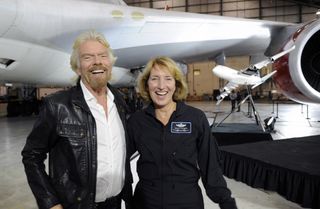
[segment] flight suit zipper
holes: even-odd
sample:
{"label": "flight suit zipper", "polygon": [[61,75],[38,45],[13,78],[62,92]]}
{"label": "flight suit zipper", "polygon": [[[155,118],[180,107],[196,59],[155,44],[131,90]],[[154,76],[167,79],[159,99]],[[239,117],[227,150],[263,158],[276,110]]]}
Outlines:
{"label": "flight suit zipper", "polygon": [[161,147],[162,145],[161,150],[162,148],[161,153],[161,172],[160,170],[161,174],[161,203],[162,209],[165,209],[164,204],[164,185],[165,187],[164,180],[164,170],[165,162],[164,164],[165,152],[165,145],[164,147],[165,141],[166,126],[162,125],[162,129],[161,142]]}

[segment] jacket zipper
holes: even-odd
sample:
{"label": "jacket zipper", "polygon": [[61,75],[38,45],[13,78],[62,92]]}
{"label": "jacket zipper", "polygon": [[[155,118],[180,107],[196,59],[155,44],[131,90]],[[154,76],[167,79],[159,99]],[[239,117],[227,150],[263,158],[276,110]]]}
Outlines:
{"label": "jacket zipper", "polygon": [[[93,164],[92,160],[93,158],[93,150],[94,144],[96,141],[96,135],[94,135],[96,126],[94,120],[92,120],[92,117],[89,113],[88,118],[89,124],[94,124],[93,129],[89,129],[90,134],[91,138],[89,138],[88,145],[88,156],[87,154],[88,161],[88,178],[89,186],[90,190],[89,191],[91,196],[91,192],[92,194],[92,204],[94,204],[95,198],[95,193],[96,187],[93,174],[93,169],[96,169],[96,165]],[[93,168],[92,165],[94,165],[94,166]]]}

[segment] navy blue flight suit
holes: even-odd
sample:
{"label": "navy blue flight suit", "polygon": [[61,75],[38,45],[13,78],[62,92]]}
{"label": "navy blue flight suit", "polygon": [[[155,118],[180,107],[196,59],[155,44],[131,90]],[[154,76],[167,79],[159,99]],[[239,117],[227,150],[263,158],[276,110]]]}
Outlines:
{"label": "navy blue flight suit", "polygon": [[209,198],[220,205],[220,208],[227,209],[237,209],[235,201],[231,196],[231,193],[227,186],[222,174],[219,161],[219,153],[216,142],[211,133],[207,118],[204,113],[200,110],[187,105],[182,102],[177,102],[177,107],[166,126],[156,119],[153,105],[151,103],[146,109],[137,112],[132,115],[128,122],[128,132],[129,138],[132,143],[132,153],[138,150],[140,156],[137,162],[137,171],[139,178],[134,194],[134,204],[136,209],[203,209],[204,205],[201,190],[197,182],[201,176],[207,194]]}

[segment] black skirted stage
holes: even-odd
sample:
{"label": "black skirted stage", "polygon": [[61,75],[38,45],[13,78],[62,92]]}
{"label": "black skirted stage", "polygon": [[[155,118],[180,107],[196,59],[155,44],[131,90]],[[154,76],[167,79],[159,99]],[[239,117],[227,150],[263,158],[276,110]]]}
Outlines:
{"label": "black skirted stage", "polygon": [[318,209],[320,208],[320,136],[312,136],[308,137],[296,138],[272,141],[263,141],[252,143],[224,146],[220,146],[221,154],[223,162],[223,171],[225,176],[245,183],[254,188],[261,188],[268,190],[275,191],[289,200],[297,203],[304,207]]}
{"label": "black skirted stage", "polygon": [[262,128],[254,123],[223,123],[218,126],[219,127],[212,126],[211,129],[213,135],[216,139],[219,146],[230,145],[238,144],[255,142],[260,141],[272,141],[272,137],[270,133],[268,132],[263,132]]}

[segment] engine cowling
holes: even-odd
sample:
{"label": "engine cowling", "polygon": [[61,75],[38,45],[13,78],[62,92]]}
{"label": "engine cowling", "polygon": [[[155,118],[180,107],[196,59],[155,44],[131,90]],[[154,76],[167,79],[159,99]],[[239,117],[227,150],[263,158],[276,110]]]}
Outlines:
{"label": "engine cowling", "polygon": [[306,104],[313,103],[320,104],[320,19],[308,23],[299,29],[293,34],[288,42],[284,45],[283,50],[290,48],[294,43],[296,47],[291,53],[280,58],[273,63],[273,68],[277,70],[277,72],[273,78],[277,86],[285,96],[297,102]]}

